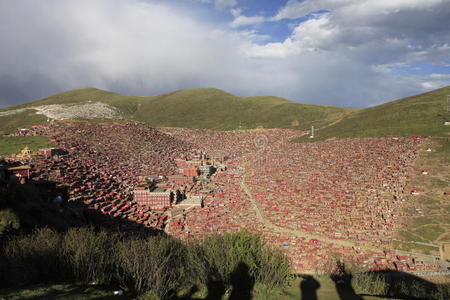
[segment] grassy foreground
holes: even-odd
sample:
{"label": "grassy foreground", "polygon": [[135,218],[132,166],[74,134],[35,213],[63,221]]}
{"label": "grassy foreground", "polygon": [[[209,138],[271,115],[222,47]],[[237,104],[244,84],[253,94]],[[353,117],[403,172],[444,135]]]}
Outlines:
{"label": "grassy foreground", "polygon": [[109,299],[132,299],[132,296],[118,296],[114,295],[114,289],[110,287],[103,287],[72,284],[62,284],[46,285],[42,284],[40,285],[36,285],[21,289],[13,288],[0,290],[0,299],[16,300],[29,299],[43,299],[66,300],[100,299],[106,300]]}
{"label": "grassy foreground", "polygon": [[[225,300],[248,299],[261,300],[320,299],[324,300],[339,299],[423,299],[445,300],[450,296],[449,279],[436,283],[405,273],[361,270],[354,266],[346,267],[342,262],[330,260],[329,273],[317,277],[306,275],[292,276],[286,256],[270,248],[257,236],[244,231],[207,237],[201,240],[182,242],[166,236],[138,237],[126,237],[120,234],[84,228],[73,228],[61,234],[49,229],[39,229],[28,235],[13,236],[0,244],[0,297],[7,299],[152,299],[189,300],[200,299]],[[124,297],[116,297],[112,291],[123,290]]]}
{"label": "grassy foreground", "polygon": [[[445,283],[432,294],[429,294],[425,287],[423,287],[423,292],[415,298],[412,293],[421,291],[414,291],[416,283],[408,281],[405,287],[405,294],[402,295],[401,288],[393,292],[395,295],[389,296],[387,286],[374,277],[363,275],[362,280],[358,279],[353,279],[353,284],[345,286],[345,284],[336,282],[329,276],[322,275],[315,277],[299,277],[290,281],[288,285],[282,288],[275,288],[267,293],[260,290],[254,290],[250,297],[241,299],[264,300],[312,300],[316,299],[323,300],[349,299],[368,300],[373,300],[386,299],[390,300],[399,299],[446,299],[450,288],[448,285],[449,278],[440,278],[436,280]],[[14,288],[0,289],[0,299],[4,298],[9,300],[28,299],[69,299],[73,300],[84,299],[136,299],[143,300],[156,298],[150,295],[141,295],[136,298],[126,293],[122,296],[114,295],[118,287],[80,284],[69,284],[45,284],[35,285],[24,288]],[[172,299],[181,300],[193,300],[210,299],[233,300],[230,294],[223,295],[221,298],[208,298],[205,286],[198,289],[190,290],[180,296],[176,296]],[[382,294],[376,294],[382,290]]]}
{"label": "grassy foreground", "polygon": [[[0,290],[0,300],[3,297],[9,300],[30,299],[43,298],[76,300],[80,299],[133,299],[131,295],[115,296],[113,287],[105,287],[71,284],[56,284],[54,285],[36,285],[21,289],[13,288]],[[273,290],[270,294],[260,295],[256,294],[252,295],[252,300],[294,300],[303,299],[307,300],[312,298],[302,297],[302,291],[301,287],[303,279],[295,279],[286,288]],[[317,290],[317,299],[324,300],[333,300],[340,299],[335,287],[335,283],[329,278],[324,276],[317,279],[320,286]],[[192,299],[205,299],[206,296],[200,290],[189,297]],[[360,299],[372,300],[379,299],[396,299],[394,298],[371,296],[365,296]],[[147,298],[142,295],[141,299]]]}

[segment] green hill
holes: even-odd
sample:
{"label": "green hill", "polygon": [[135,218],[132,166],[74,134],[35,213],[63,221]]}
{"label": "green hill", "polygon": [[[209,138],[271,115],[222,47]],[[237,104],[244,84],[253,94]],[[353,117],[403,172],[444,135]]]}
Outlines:
{"label": "green hill", "polygon": [[187,89],[160,96],[141,104],[134,116],[136,120],[142,121],[154,126],[173,127],[204,128],[222,130],[245,129],[261,127],[268,128],[283,128],[306,129],[311,125],[322,126],[340,118],[353,110],[334,107],[304,104],[293,102],[283,98],[267,96],[263,97],[253,97],[243,98],[235,96],[217,89]]}
{"label": "green hill", "polygon": [[341,121],[317,131],[315,139],[310,139],[306,136],[298,139],[295,141],[313,141],[324,140],[332,138],[361,137],[402,136],[444,136],[448,137],[450,132],[450,126],[443,125],[445,121],[450,121],[450,114],[447,110],[447,98],[450,93],[450,86],[440,89],[390,102],[380,105],[360,110],[346,116]]}
{"label": "green hill", "polygon": [[[48,118],[36,111],[44,105],[60,104],[64,110],[80,106],[85,110],[94,110],[93,104],[100,102],[106,106],[94,109],[112,109],[113,115],[106,118],[102,115],[91,117],[76,116],[72,119],[111,120],[123,120],[143,122],[156,127],[177,127],[222,130],[263,128],[278,128],[309,129],[312,124],[318,129],[314,141],[332,138],[361,137],[428,135],[437,136],[448,136],[449,126],[444,126],[444,121],[450,120],[450,115],[447,111],[447,97],[450,93],[449,87],[360,110],[298,103],[282,98],[270,96],[250,97],[238,97],[218,89],[211,88],[201,89],[185,89],[162,95],[140,97],[124,95],[92,88],[69,91],[38,100],[0,110],[0,131],[10,132],[19,127],[25,127],[35,124],[44,124]],[[306,136],[297,141],[311,141]]]}
{"label": "green hill", "polygon": [[[217,89],[185,89],[162,95],[141,97],[122,95],[93,88],[87,88],[62,93],[38,100],[0,110],[0,131],[9,132],[15,128],[29,126],[31,121],[35,119],[36,123],[42,123],[46,121],[46,117],[35,113],[34,107],[56,104],[65,106],[84,105],[100,102],[115,108],[123,119],[143,122],[156,127],[179,127],[224,130],[258,128],[256,127],[306,129],[313,125],[320,127],[331,123],[354,111],[353,109],[297,103],[283,98],[269,96],[241,98]],[[15,114],[3,115],[6,111],[17,111]]]}

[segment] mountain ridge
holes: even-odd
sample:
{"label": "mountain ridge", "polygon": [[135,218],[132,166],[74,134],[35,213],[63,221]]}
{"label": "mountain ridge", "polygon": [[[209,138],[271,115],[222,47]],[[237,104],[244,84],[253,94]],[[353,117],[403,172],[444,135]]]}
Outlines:
{"label": "mountain ridge", "polygon": [[[136,121],[145,123],[155,127],[179,127],[197,129],[228,130],[263,128],[282,128],[308,130],[314,125],[317,130],[314,140],[304,136],[295,141],[317,141],[336,138],[427,135],[432,136],[448,136],[449,126],[444,125],[444,121],[450,121],[450,113],[446,109],[446,99],[450,92],[450,86],[435,90],[362,109],[343,108],[326,105],[305,104],[274,96],[261,96],[239,97],[217,88],[201,88],[183,89],[160,95],[142,96],[123,95],[95,88],[87,88],[68,91],[26,103],[0,109],[0,131],[6,133],[14,131],[19,127],[25,127],[35,124],[45,124],[48,117],[62,115],[61,111],[75,110],[74,119],[101,121]],[[99,107],[105,107],[109,114],[100,111],[98,114],[85,112]]]}
{"label": "mountain ridge", "polygon": [[[202,129],[226,130],[260,128],[277,128],[308,129],[311,125],[323,126],[355,110],[354,109],[298,103],[281,97],[269,96],[239,97],[215,88],[193,89],[183,89],[164,94],[151,96],[129,96],[93,88],[85,88],[60,93],[40,99],[6,108],[0,110],[0,122],[2,113],[15,110],[27,110],[29,115],[37,108],[56,109],[50,105],[70,106],[100,102],[111,106],[118,110],[124,120],[143,122],[156,127],[181,127]],[[42,117],[38,121],[43,122]]]}

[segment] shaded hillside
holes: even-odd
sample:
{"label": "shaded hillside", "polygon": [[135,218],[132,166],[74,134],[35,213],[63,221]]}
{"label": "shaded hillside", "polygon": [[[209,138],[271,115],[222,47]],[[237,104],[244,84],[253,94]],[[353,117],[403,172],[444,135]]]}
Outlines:
{"label": "shaded hillside", "polygon": [[450,95],[450,86],[426,93],[397,100],[373,107],[371,107],[357,111],[345,117],[340,121],[335,124],[320,130],[316,132],[316,138],[310,139],[305,136],[296,141],[312,141],[323,140],[331,138],[360,137],[404,136],[447,136],[450,131],[450,126],[443,125],[445,121],[450,121],[450,114],[447,110],[447,96]]}
{"label": "shaded hillside", "polygon": [[[116,110],[121,115],[112,119],[119,119],[139,121],[157,127],[175,127],[213,129],[221,130],[244,129],[261,127],[268,128],[282,128],[305,129],[312,125],[323,126],[331,123],[355,110],[351,109],[298,103],[282,98],[269,96],[241,98],[217,89],[185,89],[162,95],[142,97],[122,95],[93,88],[89,88],[65,92],[42,99],[0,110],[1,131],[10,132],[12,127],[29,126],[29,120],[34,118],[41,123],[46,119],[43,115],[33,114],[44,105],[62,105],[62,107],[72,107],[77,105],[85,110],[90,108],[86,105],[101,102]],[[14,109],[16,113],[7,115],[4,113]],[[30,117],[24,118],[25,115]]]}

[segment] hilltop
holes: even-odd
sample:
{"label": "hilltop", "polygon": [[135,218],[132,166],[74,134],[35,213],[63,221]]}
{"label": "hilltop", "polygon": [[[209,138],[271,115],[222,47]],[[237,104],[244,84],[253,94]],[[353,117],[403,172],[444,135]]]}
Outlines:
{"label": "hilltop", "polygon": [[[93,88],[87,88],[65,92],[27,103],[14,106],[0,110],[1,131],[10,132],[16,128],[45,123],[48,116],[58,118],[64,112],[64,119],[117,120],[137,121],[143,122],[155,127],[177,127],[220,130],[251,129],[260,127],[271,128],[307,129],[312,125],[319,127],[327,125],[354,111],[354,109],[297,103],[283,98],[270,96],[248,97],[244,98],[233,95],[218,89],[209,88],[201,89],[185,89],[162,95],[140,97],[123,95]],[[68,113],[72,113],[72,117],[67,117]]]}
{"label": "hilltop", "polygon": [[430,92],[405,98],[363,109],[340,108],[331,106],[304,104],[273,96],[239,97],[215,88],[185,89],[154,96],[128,96],[93,88],[78,89],[61,93],[45,98],[7,108],[0,109],[0,132],[10,133],[17,128],[46,123],[47,118],[60,119],[103,121],[136,121],[145,123],[155,127],[177,127],[197,129],[229,130],[263,128],[283,128],[308,130],[313,124],[317,130],[316,138],[312,140],[305,136],[295,141],[316,141],[337,138],[428,135],[426,136],[448,136],[449,127],[443,123],[450,120],[450,114],[447,110],[447,95],[450,95],[450,87],[444,87]]}
{"label": "hilltop", "polygon": [[450,121],[450,112],[447,111],[447,96],[450,95],[450,86],[433,91],[401,99],[376,106],[363,109],[354,112],[346,116],[338,122],[316,132],[316,138],[310,140],[307,136],[297,139],[297,141],[315,141],[333,138],[371,137],[394,136],[448,136],[450,130],[450,126],[443,125],[445,121]]}

